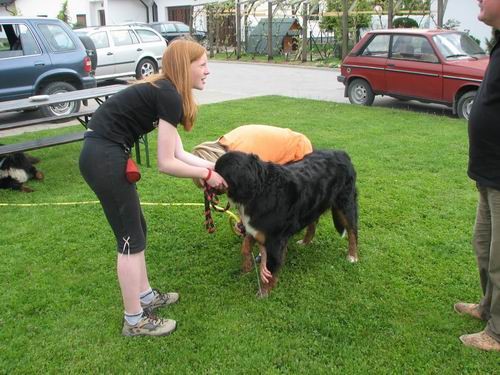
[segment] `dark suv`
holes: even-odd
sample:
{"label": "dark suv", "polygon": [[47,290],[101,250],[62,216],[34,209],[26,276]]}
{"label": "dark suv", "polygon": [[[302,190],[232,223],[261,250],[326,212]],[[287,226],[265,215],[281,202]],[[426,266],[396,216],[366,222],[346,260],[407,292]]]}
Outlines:
{"label": "dark suv", "polygon": [[201,31],[193,30],[191,34],[189,26],[181,22],[175,21],[167,21],[165,22],[157,22],[149,23],[148,26],[152,28],[158,32],[169,42],[173,40],[178,37],[183,37],[191,35],[196,41],[200,42],[204,40],[206,36],[205,32]]}
{"label": "dark suv", "polygon": [[[77,36],[68,25],[58,19],[14,17],[0,17],[0,101],[13,100],[38,95],[44,95],[95,87],[97,82],[91,74],[91,61],[88,56],[85,48]],[[79,110],[80,102],[68,102],[57,105],[40,107],[45,116],[54,116],[68,114]]]}

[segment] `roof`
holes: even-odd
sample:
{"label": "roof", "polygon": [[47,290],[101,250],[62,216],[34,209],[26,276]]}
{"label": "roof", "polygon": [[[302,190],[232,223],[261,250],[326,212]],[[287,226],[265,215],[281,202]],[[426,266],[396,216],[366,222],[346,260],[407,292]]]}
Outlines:
{"label": "roof", "polygon": [[383,29],[371,30],[367,33],[382,33],[405,34],[430,34],[432,35],[453,32],[458,32],[454,30],[442,29],[430,29],[408,28],[394,28],[392,29]]}
{"label": "roof", "polygon": [[73,30],[77,33],[87,33],[93,31],[104,30],[133,29],[152,29],[148,26],[146,25],[105,25],[103,26],[97,26],[82,28],[80,28]]}

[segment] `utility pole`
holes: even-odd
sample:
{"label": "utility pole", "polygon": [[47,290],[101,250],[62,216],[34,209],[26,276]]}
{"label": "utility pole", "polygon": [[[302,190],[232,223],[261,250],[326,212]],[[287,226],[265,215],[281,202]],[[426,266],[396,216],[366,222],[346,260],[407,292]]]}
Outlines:
{"label": "utility pole", "polygon": [[303,2],[303,19],[302,40],[302,62],[306,62],[307,60],[308,36],[307,38],[308,32],[308,1]]}
{"label": "utility pole", "polygon": [[346,58],[348,46],[348,0],[343,0],[343,4],[342,25],[342,59]]}
{"label": "utility pole", "polygon": [[240,0],[236,0],[236,5],[235,3],[236,11],[236,41],[237,45],[236,52],[236,57],[238,61],[241,57],[241,17]]}
{"label": "utility pole", "polygon": [[393,0],[387,0],[387,10],[388,16],[387,27],[388,29],[392,29],[393,27],[393,11],[394,9],[393,4]]}
{"label": "utility pole", "polygon": [[268,61],[273,59],[273,47],[272,43],[273,39],[272,32],[273,26],[272,24],[273,20],[273,16],[272,1],[268,0],[268,33],[267,37]]}

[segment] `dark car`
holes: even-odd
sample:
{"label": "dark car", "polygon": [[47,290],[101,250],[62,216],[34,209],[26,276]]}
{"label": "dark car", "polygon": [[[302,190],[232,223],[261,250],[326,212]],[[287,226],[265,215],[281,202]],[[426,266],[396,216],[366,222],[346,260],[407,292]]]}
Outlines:
{"label": "dark car", "polygon": [[[34,96],[52,94],[95,87],[97,82],[91,74],[92,64],[84,46],[78,37],[67,24],[58,19],[14,17],[0,17],[0,101],[12,100]],[[57,105],[40,107],[45,116],[63,115],[79,111],[80,102],[68,102]]]}
{"label": "dark car", "polygon": [[175,21],[166,21],[164,22],[157,22],[149,23],[149,26],[158,32],[169,42],[173,40],[178,37],[183,37],[191,35],[194,39],[200,42],[206,37],[206,33],[202,31],[198,31],[194,30],[191,34],[189,26],[181,22]]}
{"label": "dark car", "polygon": [[341,74],[337,79],[345,84],[345,94],[353,104],[372,105],[375,95],[386,95],[400,99],[443,104],[451,107],[454,114],[467,119],[477,90],[482,80],[490,57],[464,32],[445,30],[397,29],[372,31],[366,34],[343,61],[341,67]]}

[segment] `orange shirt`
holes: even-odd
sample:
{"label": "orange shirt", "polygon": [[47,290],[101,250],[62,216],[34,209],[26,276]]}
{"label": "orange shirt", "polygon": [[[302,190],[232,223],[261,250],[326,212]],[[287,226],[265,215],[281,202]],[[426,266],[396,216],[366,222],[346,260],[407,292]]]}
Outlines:
{"label": "orange shirt", "polygon": [[282,128],[265,125],[245,125],[237,128],[224,135],[219,139],[219,143],[224,146],[229,151],[239,151],[247,153],[253,153],[259,156],[262,160],[276,163],[283,164],[293,161],[301,160],[305,155],[312,152],[312,146],[310,141],[307,137],[300,133],[295,132],[287,128]]}

